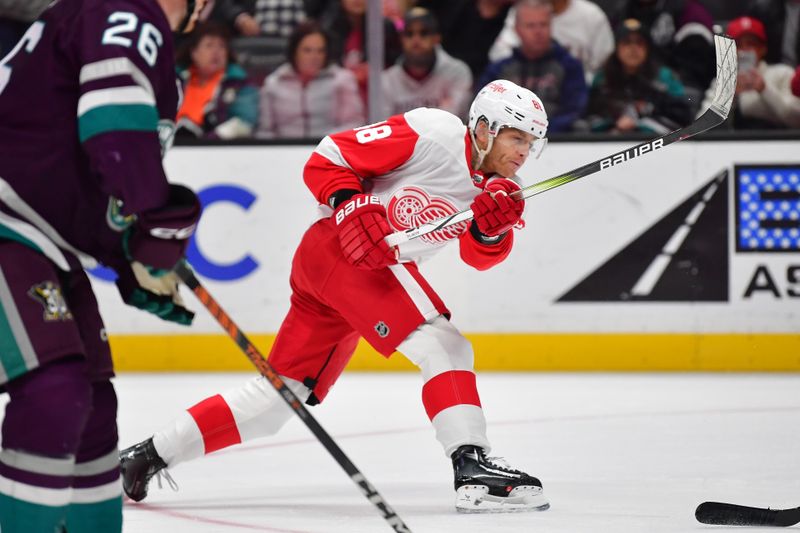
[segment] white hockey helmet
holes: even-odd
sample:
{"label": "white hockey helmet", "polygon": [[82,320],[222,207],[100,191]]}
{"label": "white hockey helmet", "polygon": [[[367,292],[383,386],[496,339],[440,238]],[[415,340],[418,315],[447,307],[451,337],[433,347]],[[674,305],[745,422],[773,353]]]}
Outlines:
{"label": "white hockey helmet", "polygon": [[[473,143],[478,151],[480,163],[491,149],[494,138],[503,127],[512,127],[533,135],[537,138],[531,146],[531,153],[536,159],[540,156],[547,143],[546,135],[548,124],[547,115],[542,102],[533,92],[507,80],[494,80],[481,89],[473,101],[470,109],[468,126]],[[489,135],[489,142],[485,150],[480,150],[475,144],[474,132],[482,119],[488,123]]]}

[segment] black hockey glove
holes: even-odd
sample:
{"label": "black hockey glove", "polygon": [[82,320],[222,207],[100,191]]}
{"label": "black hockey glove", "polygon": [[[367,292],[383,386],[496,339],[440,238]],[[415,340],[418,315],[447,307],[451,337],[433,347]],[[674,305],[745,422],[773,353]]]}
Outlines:
{"label": "black hockey glove", "polygon": [[193,191],[180,185],[170,185],[170,195],[167,203],[164,207],[138,214],[134,223],[123,235],[122,244],[125,256],[129,262],[116,269],[118,274],[117,286],[125,303],[156,315],[165,320],[190,326],[195,314],[185,307],[179,293],[179,281],[172,269],[183,256],[189,241],[195,230],[201,211],[199,200]]}

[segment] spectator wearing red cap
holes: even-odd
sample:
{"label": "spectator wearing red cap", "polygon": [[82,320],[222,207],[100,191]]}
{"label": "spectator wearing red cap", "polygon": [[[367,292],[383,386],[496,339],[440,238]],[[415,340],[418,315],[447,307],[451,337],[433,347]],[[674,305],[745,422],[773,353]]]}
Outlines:
{"label": "spectator wearing red cap", "polygon": [[[739,65],[732,126],[737,129],[781,128],[800,128],[800,99],[792,91],[791,85],[796,69],[784,64],[769,65],[764,61],[767,51],[767,36],[763,23],[757,19],[750,17],[740,17],[730,22],[726,33],[736,40]],[[702,109],[706,109],[713,99],[716,82],[712,84],[707,93]]]}

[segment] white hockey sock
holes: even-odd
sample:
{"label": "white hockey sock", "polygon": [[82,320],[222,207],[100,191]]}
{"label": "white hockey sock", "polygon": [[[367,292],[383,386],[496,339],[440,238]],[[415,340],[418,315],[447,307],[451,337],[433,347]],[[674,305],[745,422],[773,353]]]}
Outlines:
{"label": "white hockey sock", "polygon": [[[182,413],[170,425],[154,434],[153,441],[156,450],[169,467],[235,444],[274,434],[291,418],[294,413],[263,376],[246,381],[243,386],[206,399]],[[302,383],[283,377],[289,388],[304,402],[311,393]]]}
{"label": "white hockey sock", "polygon": [[204,448],[202,434],[191,416],[187,411],[182,411],[170,425],[153,434],[153,444],[159,455],[169,467],[173,467],[182,462],[198,458],[204,454]]}
{"label": "white hockey sock", "polygon": [[420,368],[425,384],[423,388],[423,403],[435,429],[437,437],[448,457],[461,445],[472,444],[490,451],[490,445],[486,433],[486,424],[476,389],[473,368],[473,353],[471,345],[446,318],[440,316],[427,323],[421,325],[396,348]]}

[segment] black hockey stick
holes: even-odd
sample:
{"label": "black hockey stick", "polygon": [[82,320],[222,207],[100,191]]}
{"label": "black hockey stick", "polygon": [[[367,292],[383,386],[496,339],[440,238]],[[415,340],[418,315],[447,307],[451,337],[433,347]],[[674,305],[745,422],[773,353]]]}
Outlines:
{"label": "black hockey stick", "polygon": [[382,516],[397,533],[407,533],[411,531],[378,492],[313,416],[309,412],[298,398],[269,364],[260,352],[202,285],[186,262],[181,260],[175,269],[176,274],[194,293],[200,301],[245,354],[259,371],[264,376],[334,458],[358,487],[367,499],[378,508]]}
{"label": "black hockey stick", "polygon": [[[718,126],[727,118],[735,93],[737,70],[736,46],[734,41],[727,37],[716,35],[715,39],[717,76],[715,97],[708,109],[690,125],[666,134],[653,140],[647,141],[572,170],[566,173],[535,183],[511,194],[518,199],[526,199],[600,171],[629,161],[647,153],[655,151],[676,142],[684,140]],[[449,216],[403,231],[395,232],[387,237],[386,241],[390,246],[397,245],[444,228],[474,218],[471,208]]]}
{"label": "black hockey stick", "polygon": [[703,502],[696,509],[695,516],[698,521],[705,524],[741,526],[759,526],[788,527],[800,523],[800,507],[787,509],[775,509],[751,507],[727,503],[713,502]]}

